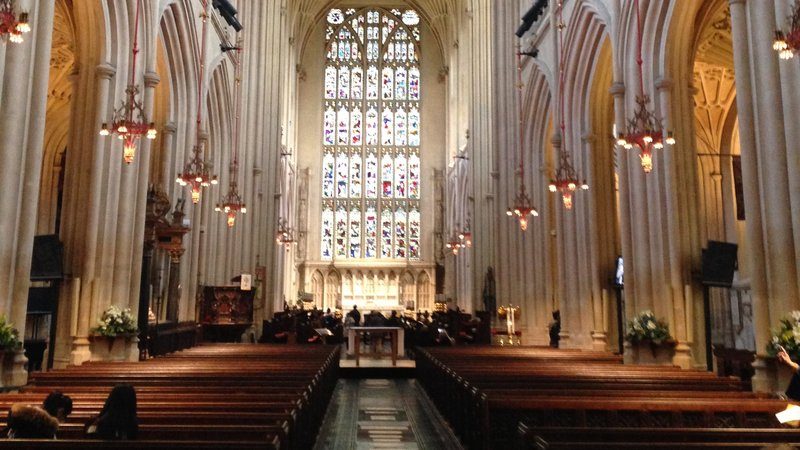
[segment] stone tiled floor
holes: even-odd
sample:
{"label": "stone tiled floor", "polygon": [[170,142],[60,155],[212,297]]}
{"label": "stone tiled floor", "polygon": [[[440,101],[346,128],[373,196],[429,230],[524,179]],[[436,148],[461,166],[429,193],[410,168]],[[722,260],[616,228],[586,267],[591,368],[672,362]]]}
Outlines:
{"label": "stone tiled floor", "polygon": [[340,380],[328,410],[315,447],[318,450],[415,449],[440,450],[456,450],[462,448],[449,428],[420,387],[412,380],[364,379],[366,380]]}

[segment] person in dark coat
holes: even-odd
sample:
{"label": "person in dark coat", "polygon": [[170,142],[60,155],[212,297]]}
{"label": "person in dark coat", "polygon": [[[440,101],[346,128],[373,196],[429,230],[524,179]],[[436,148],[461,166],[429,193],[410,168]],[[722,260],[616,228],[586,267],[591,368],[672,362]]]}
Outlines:
{"label": "person in dark coat", "polygon": [[347,314],[353,317],[355,324],[354,326],[360,326],[361,320],[361,314],[357,309],[357,305],[353,305],[353,309]]}
{"label": "person in dark coat", "polygon": [[86,425],[85,431],[87,436],[108,440],[129,440],[136,439],[138,432],[137,403],[135,390],[131,385],[121,384],[114,387],[108,397],[99,415],[91,419]]}
{"label": "person in dark coat", "polygon": [[57,419],[59,423],[64,423],[68,415],[72,412],[73,405],[72,399],[61,392],[57,390],[50,393],[43,402],[42,407],[48,414]]}

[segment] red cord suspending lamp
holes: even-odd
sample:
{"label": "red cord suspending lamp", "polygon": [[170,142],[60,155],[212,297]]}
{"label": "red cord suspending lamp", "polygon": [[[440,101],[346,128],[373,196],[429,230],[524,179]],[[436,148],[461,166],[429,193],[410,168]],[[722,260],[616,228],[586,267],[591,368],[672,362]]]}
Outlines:
{"label": "red cord suspending lamp", "polygon": [[207,37],[208,2],[203,0],[203,10],[201,14],[202,26],[202,38],[200,57],[198,65],[197,109],[195,143],[192,149],[192,156],[184,168],[183,172],[177,175],[176,182],[182,186],[190,186],[192,203],[196,204],[200,202],[202,188],[218,184],[217,176],[211,174],[211,164],[206,161],[204,155],[204,146],[200,137],[202,121],[202,95],[204,87],[204,80],[206,55]]}
{"label": "red cord suspending lamp", "polygon": [[665,145],[675,145],[675,140],[672,133],[663,129],[660,120],[654,114],[646,108],[651,99],[645,94],[642,67],[643,62],[642,55],[642,29],[639,8],[639,0],[634,1],[637,17],[638,49],[637,59],[640,89],[640,95],[636,96],[637,109],[633,117],[628,120],[625,132],[617,137],[617,145],[629,150],[635,147],[639,149],[642,167],[645,173],[651,173],[653,166],[653,150],[663,149]]}
{"label": "red cord suspending lamp", "polygon": [[560,60],[559,65],[559,101],[558,105],[560,117],[560,127],[562,140],[562,144],[559,150],[559,156],[558,167],[554,179],[551,180],[548,186],[549,190],[554,193],[560,192],[562,196],[562,202],[566,210],[570,210],[573,205],[573,195],[579,186],[581,190],[588,190],[589,187],[585,179],[580,182],[572,164],[569,152],[566,151],[565,146],[564,91],[564,70],[565,58],[563,52],[563,31],[565,27],[562,14],[563,6],[559,1],[557,8],[558,19],[556,40],[557,38],[557,47]]}
{"label": "red cord suspending lamp", "polygon": [[521,55],[519,47],[517,45],[517,80],[518,100],[517,104],[518,114],[518,164],[517,175],[519,179],[519,186],[513,204],[505,213],[510,217],[516,217],[521,230],[526,231],[527,229],[529,217],[536,217],[539,215],[530,198],[526,190],[524,179],[524,162],[522,150],[523,144],[523,125],[521,108],[523,83],[522,78]]}
{"label": "red cord suspending lamp", "polygon": [[151,140],[156,138],[157,133],[154,122],[149,122],[146,118],[142,101],[138,100],[139,85],[135,83],[135,74],[137,63],[137,56],[139,52],[138,43],[138,31],[141,12],[141,2],[137,0],[134,27],[134,37],[132,49],[132,62],[129,82],[125,92],[126,97],[121,106],[113,113],[110,130],[107,123],[103,123],[100,132],[100,136],[107,136],[113,133],[117,135],[118,139],[123,141],[123,158],[126,164],[133,163],[138,143],[143,136]]}

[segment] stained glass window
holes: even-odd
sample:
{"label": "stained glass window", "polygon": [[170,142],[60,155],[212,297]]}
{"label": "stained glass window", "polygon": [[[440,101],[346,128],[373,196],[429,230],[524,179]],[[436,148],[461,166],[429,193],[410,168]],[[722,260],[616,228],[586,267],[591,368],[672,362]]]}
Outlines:
{"label": "stained glass window", "polygon": [[367,7],[362,9],[331,9],[326,17],[326,63],[324,67],[323,145],[322,150],[322,231],[321,256],[325,261],[336,258],[367,259],[377,258],[417,260],[421,258],[421,217],[419,203],[421,195],[421,107],[421,75],[419,67],[420,18],[416,11]]}

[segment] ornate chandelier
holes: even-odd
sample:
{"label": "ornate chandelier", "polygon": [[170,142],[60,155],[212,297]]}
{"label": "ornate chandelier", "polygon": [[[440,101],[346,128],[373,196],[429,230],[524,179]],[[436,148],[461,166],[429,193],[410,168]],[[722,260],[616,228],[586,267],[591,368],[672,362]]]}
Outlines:
{"label": "ornate chandelier", "polygon": [[558,2],[558,33],[557,38],[558,54],[562,56],[559,65],[559,101],[560,127],[562,140],[562,144],[559,150],[559,160],[555,178],[551,180],[548,187],[551,192],[555,193],[560,192],[562,196],[562,201],[565,209],[570,210],[573,205],[573,194],[580,185],[581,190],[588,190],[589,187],[585,179],[580,182],[572,164],[570,154],[565,150],[563,142],[565,135],[564,104],[564,66],[565,62],[562,50],[563,40],[563,31],[565,27],[562,15],[562,3]]}
{"label": "ornate chandelier", "polygon": [[14,12],[14,7],[13,0],[0,0],[0,37],[6,38],[13,43],[23,43],[23,34],[30,32],[31,28],[28,21],[28,12],[22,12],[17,16]]}
{"label": "ornate chandelier", "polygon": [[240,42],[237,48],[235,67],[234,104],[235,112],[233,136],[232,155],[230,166],[230,179],[228,192],[224,198],[221,205],[217,205],[216,210],[226,213],[228,227],[233,227],[238,213],[244,214],[247,212],[246,206],[238,192],[238,153],[240,141],[241,87],[241,68],[242,64],[241,53],[242,44]]}
{"label": "ornate chandelier", "polygon": [[573,193],[579,188],[582,190],[589,190],[586,180],[578,181],[578,177],[571,163],[569,154],[562,150],[560,153],[559,167],[556,173],[556,177],[550,181],[549,190],[554,193],[561,192],[564,208],[570,210],[573,205]]}
{"label": "ornate chandelier", "polygon": [[107,136],[114,132],[123,143],[123,159],[127,165],[133,162],[139,140],[144,136],[148,139],[155,139],[157,134],[154,123],[147,120],[142,102],[138,99],[139,87],[135,82],[135,74],[138,51],[138,27],[140,15],[141,3],[137,1],[136,13],[134,25],[134,39],[132,49],[132,62],[129,82],[125,91],[126,95],[122,105],[113,112],[110,130],[107,123],[102,124],[100,135]]}
{"label": "ornate chandelier", "polygon": [[453,255],[458,255],[461,248],[466,247],[461,238],[459,238],[458,233],[453,232],[445,246],[449,250],[450,250]]}
{"label": "ornate chandelier", "polygon": [[638,50],[637,61],[641,95],[636,96],[637,107],[634,116],[627,121],[626,130],[617,137],[617,145],[628,150],[639,148],[642,167],[645,173],[651,173],[653,166],[653,150],[663,149],[665,145],[674,145],[675,141],[672,132],[664,130],[661,124],[661,120],[656,117],[654,113],[648,110],[649,97],[645,93],[643,80],[642,35],[641,22],[639,8],[639,1],[635,0],[634,6],[637,14],[638,40]]}
{"label": "ornate chandelier", "polygon": [[192,150],[192,158],[186,165],[183,172],[177,175],[176,181],[180,186],[191,186],[191,197],[192,203],[196,204],[200,202],[202,188],[218,184],[217,176],[211,174],[210,165],[203,157],[203,146],[197,143]]}
{"label": "ornate chandelier", "polygon": [[789,18],[789,32],[785,33],[781,30],[775,30],[775,39],[773,43],[773,49],[777,51],[781,59],[790,59],[794,57],[794,53],[800,50],[800,2],[795,1],[792,8],[792,12]]}
{"label": "ornate chandelier", "polygon": [[278,227],[276,231],[276,241],[279,245],[283,245],[288,252],[290,250],[291,246],[295,241],[293,237],[293,231],[289,225],[287,220],[283,218],[278,218]]}
{"label": "ornate chandelier", "polygon": [[185,166],[183,172],[177,175],[176,182],[182,186],[190,186],[192,203],[196,204],[200,202],[202,188],[218,184],[217,176],[211,173],[212,164],[204,158],[204,147],[201,143],[200,134],[202,122],[202,95],[204,82],[207,36],[208,2],[203,0],[203,10],[200,16],[202,23],[202,42],[199,60],[197,108],[195,144],[192,149],[192,156]]}
{"label": "ornate chandelier", "polygon": [[522,152],[523,142],[523,125],[521,108],[522,98],[522,90],[524,86],[522,82],[521,51],[517,43],[516,53],[517,59],[517,82],[516,87],[518,91],[518,100],[517,104],[518,120],[518,164],[517,175],[519,179],[519,186],[512,206],[508,208],[506,214],[510,217],[516,217],[522,232],[527,230],[529,216],[534,217],[538,217],[538,212],[532,203],[525,186],[524,179],[524,161]]}
{"label": "ornate chandelier", "polygon": [[238,185],[234,176],[232,176],[228,192],[221,202],[215,206],[215,211],[225,213],[227,217],[227,227],[233,227],[238,213],[246,214],[246,206],[238,192]]}

